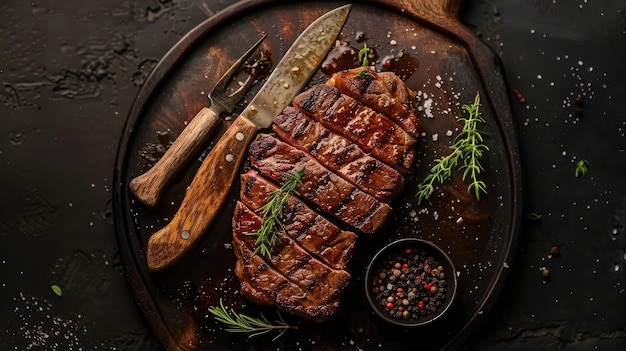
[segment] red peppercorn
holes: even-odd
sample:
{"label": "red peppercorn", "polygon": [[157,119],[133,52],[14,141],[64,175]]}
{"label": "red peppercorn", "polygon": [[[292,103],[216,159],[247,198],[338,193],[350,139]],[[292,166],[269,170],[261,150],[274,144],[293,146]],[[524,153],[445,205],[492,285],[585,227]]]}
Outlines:
{"label": "red peppercorn", "polygon": [[404,270],[408,270],[409,267],[407,263],[405,263],[402,265],[402,269]]}
{"label": "red peppercorn", "polygon": [[386,308],[390,310],[391,309],[394,307],[394,304],[390,302],[391,303],[387,303]]}
{"label": "red peppercorn", "polygon": [[423,287],[427,290],[430,290],[433,285],[432,283],[428,283]]}
{"label": "red peppercorn", "polygon": [[423,309],[425,307],[425,303],[423,301],[419,301],[417,305],[417,306],[419,309]]}
{"label": "red peppercorn", "polygon": [[411,248],[406,248],[405,251],[406,254],[411,254],[412,252]]}

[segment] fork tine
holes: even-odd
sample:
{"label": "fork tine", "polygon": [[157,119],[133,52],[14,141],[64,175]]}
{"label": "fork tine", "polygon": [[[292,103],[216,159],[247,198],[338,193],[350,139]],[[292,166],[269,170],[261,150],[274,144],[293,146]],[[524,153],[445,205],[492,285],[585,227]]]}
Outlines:
{"label": "fork tine", "polygon": [[231,78],[236,74],[241,67],[256,50],[261,44],[267,36],[265,33],[261,38],[240,57],[222,76],[211,92],[208,97],[211,102],[211,106],[218,105],[226,112],[231,112],[244,94],[245,94],[252,83],[253,77],[251,76],[246,80],[242,86],[233,93],[229,95],[226,94],[226,90]]}

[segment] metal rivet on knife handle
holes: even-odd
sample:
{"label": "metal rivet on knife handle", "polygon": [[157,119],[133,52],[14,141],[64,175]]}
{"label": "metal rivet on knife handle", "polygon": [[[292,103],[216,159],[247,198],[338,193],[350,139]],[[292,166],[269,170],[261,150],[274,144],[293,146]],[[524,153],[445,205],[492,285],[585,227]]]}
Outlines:
{"label": "metal rivet on knife handle", "polygon": [[[207,231],[219,212],[229,193],[240,164],[258,129],[269,127],[276,116],[290,103],[293,98],[306,84],[333,45],[342,28],[349,13],[350,6],[346,5],[329,12],[319,18],[303,31],[277,65],[257,94],[218,141],[200,167],[189,188],[178,211],[171,222],[149,239],[147,247],[147,267],[153,271],[159,271],[169,266],[189,250]],[[190,232],[187,240],[181,239],[180,234],[183,230]],[[293,67],[299,67],[299,70],[293,71]]]}

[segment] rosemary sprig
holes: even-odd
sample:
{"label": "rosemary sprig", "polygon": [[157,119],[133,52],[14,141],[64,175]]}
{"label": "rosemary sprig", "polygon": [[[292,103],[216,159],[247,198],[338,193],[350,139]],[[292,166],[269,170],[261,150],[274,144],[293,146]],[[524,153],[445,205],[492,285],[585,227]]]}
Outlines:
{"label": "rosemary sprig", "polygon": [[[366,67],[369,66],[369,53],[371,49],[367,47],[366,43],[364,43],[364,47],[358,52],[358,56],[359,62],[360,62],[362,67]],[[363,69],[357,74],[356,75],[357,78],[375,78],[374,74],[367,69]]]}
{"label": "rosemary sprig", "polygon": [[578,177],[584,176],[587,174],[588,170],[588,162],[585,160],[579,160],[576,165],[575,170],[575,176]]}
{"label": "rosemary sprig", "polygon": [[259,318],[254,317],[241,313],[237,313],[234,309],[225,307],[221,298],[219,306],[212,306],[207,309],[214,316],[215,320],[226,325],[225,331],[236,333],[249,333],[249,337],[253,337],[265,334],[275,330],[279,332],[272,340],[274,341],[284,334],[289,329],[297,329],[297,326],[292,326],[287,324],[280,313],[278,311],[278,320],[276,320],[272,323],[261,313]]}
{"label": "rosemary sprig", "polygon": [[430,197],[434,191],[434,185],[436,182],[441,183],[450,178],[453,170],[458,168],[459,171],[463,171],[462,178],[464,181],[469,177],[471,182],[468,186],[468,192],[473,193],[477,200],[480,200],[481,193],[487,193],[485,183],[477,178],[484,169],[480,163],[484,151],[488,150],[487,146],[483,144],[483,133],[478,127],[478,123],[486,123],[480,111],[480,95],[478,92],[472,105],[463,105],[463,109],[468,113],[468,117],[459,119],[463,124],[463,128],[460,134],[455,138],[453,144],[449,147],[452,151],[449,155],[435,160],[431,171],[420,185],[417,195],[419,204]]}
{"label": "rosemary sprig", "polygon": [[305,167],[292,174],[284,173],[287,179],[280,188],[270,193],[270,199],[260,210],[263,217],[261,228],[257,232],[253,233],[256,237],[254,254],[259,254],[271,259],[271,247],[280,242],[280,238],[278,232],[284,230],[280,220],[283,208],[287,202],[288,198],[291,193],[297,194],[296,187],[301,184],[301,179],[305,171]]}

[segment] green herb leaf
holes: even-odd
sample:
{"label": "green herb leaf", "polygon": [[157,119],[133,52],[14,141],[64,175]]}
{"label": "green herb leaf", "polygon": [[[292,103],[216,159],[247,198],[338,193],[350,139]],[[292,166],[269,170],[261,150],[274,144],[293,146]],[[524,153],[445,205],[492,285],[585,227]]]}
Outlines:
{"label": "green herb leaf", "polygon": [[292,174],[285,173],[286,180],[278,190],[274,191],[269,194],[270,198],[268,202],[260,209],[263,217],[261,228],[257,232],[252,234],[256,236],[255,247],[254,254],[259,254],[264,257],[271,258],[271,247],[280,242],[279,231],[284,231],[281,221],[282,211],[291,193],[297,194],[296,190],[297,186],[301,184],[301,179],[305,171],[305,167]]}
{"label": "green herb leaf", "polygon": [[253,337],[265,334],[274,330],[279,332],[272,340],[274,341],[284,334],[287,329],[297,329],[297,327],[289,325],[286,323],[279,311],[278,312],[278,320],[276,320],[272,323],[262,314],[257,318],[241,313],[237,313],[234,309],[225,307],[221,298],[220,301],[220,305],[209,307],[208,311],[214,316],[215,320],[226,325],[225,331],[235,333],[249,333],[249,337]]}
{"label": "green herb leaf", "polygon": [[579,160],[576,165],[575,172],[575,176],[578,177],[585,176],[588,172],[588,162],[585,160]]}
{"label": "green herb leaf", "polygon": [[463,124],[463,128],[460,134],[455,138],[453,144],[449,147],[452,151],[449,155],[435,160],[431,171],[420,185],[417,193],[418,199],[418,204],[430,197],[434,191],[434,187],[435,183],[442,183],[450,178],[453,170],[457,169],[462,172],[462,178],[465,182],[469,177],[470,182],[467,189],[469,193],[473,193],[476,199],[480,200],[481,193],[487,193],[486,188],[486,184],[477,178],[484,169],[480,162],[484,152],[488,150],[488,146],[484,145],[483,133],[478,127],[478,123],[486,123],[480,111],[480,94],[478,93],[475,98],[474,102],[470,105],[463,105],[463,109],[467,112],[468,117],[459,119]]}
{"label": "green herb leaf", "polygon": [[364,43],[364,47],[358,52],[358,58],[361,65],[364,66],[364,67],[369,65],[369,53],[371,50],[371,49],[367,47],[366,43]]}
{"label": "green herb leaf", "polygon": [[57,285],[52,285],[51,288],[54,293],[58,296],[62,296],[63,293],[61,288]]}
{"label": "green herb leaf", "polygon": [[373,73],[366,69],[362,69],[356,76],[358,78],[375,78],[375,76]]}

